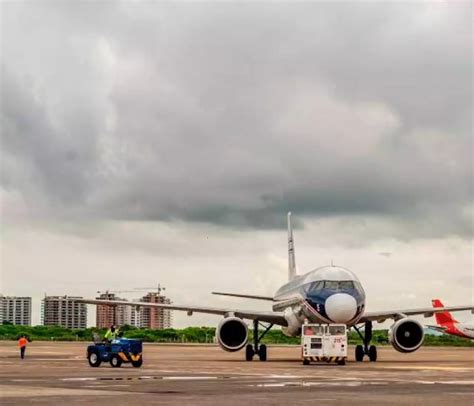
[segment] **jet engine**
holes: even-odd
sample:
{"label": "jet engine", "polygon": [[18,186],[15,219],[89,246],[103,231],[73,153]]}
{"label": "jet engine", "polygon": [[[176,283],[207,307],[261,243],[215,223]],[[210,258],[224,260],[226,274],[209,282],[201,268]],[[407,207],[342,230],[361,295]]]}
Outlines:
{"label": "jet engine", "polygon": [[422,344],[424,340],[424,330],[422,326],[418,321],[411,319],[403,318],[393,324],[389,331],[389,341],[396,350],[403,353],[409,353],[418,349]]}
{"label": "jet engine", "polygon": [[243,348],[247,344],[248,340],[248,328],[241,318],[234,317],[227,317],[222,320],[219,324],[216,330],[216,337],[219,344],[224,350],[231,352],[237,351]]}

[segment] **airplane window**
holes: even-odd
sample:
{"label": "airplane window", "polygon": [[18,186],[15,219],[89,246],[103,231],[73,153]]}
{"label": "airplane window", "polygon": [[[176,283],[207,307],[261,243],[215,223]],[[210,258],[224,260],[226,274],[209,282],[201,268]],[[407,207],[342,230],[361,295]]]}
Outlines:
{"label": "airplane window", "polygon": [[338,281],[325,281],[324,286],[324,288],[329,289],[338,289]]}
{"label": "airplane window", "polygon": [[354,288],[354,284],[353,281],[340,281],[339,284],[339,288],[342,289],[352,289]]}
{"label": "airplane window", "polygon": [[308,285],[307,286],[306,288],[307,292],[312,292],[314,291],[323,289],[324,285],[324,281],[316,281],[318,282],[313,282]]}
{"label": "airplane window", "polygon": [[363,290],[359,282],[355,281],[354,280],[354,285],[355,289],[359,292],[363,292]]}
{"label": "airplane window", "polygon": [[323,289],[324,285],[324,281],[318,281],[314,283],[312,287],[312,290],[319,290]]}

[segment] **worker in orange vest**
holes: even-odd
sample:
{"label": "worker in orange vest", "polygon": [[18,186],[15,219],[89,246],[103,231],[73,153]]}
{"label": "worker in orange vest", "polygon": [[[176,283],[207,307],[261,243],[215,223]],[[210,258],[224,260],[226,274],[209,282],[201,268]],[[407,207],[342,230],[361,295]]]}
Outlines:
{"label": "worker in orange vest", "polygon": [[18,344],[20,348],[20,353],[21,359],[24,359],[26,348],[28,342],[27,338],[23,335],[19,338],[18,343]]}

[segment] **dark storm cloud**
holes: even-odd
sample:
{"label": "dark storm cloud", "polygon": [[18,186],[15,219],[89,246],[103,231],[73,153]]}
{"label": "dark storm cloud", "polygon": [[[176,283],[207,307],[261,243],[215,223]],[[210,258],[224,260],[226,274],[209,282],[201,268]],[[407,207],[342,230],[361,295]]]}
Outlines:
{"label": "dark storm cloud", "polygon": [[331,215],[383,215],[398,221],[421,221],[426,235],[471,234],[472,167],[471,112],[471,23],[468,3],[377,4],[373,3],[225,4],[83,3],[72,5],[3,5],[2,134],[2,183],[5,190],[15,189],[29,202],[44,202],[44,207],[54,207],[54,215],[120,219],[205,221],[239,227],[278,227],[284,222],[284,213],[290,209],[309,217]]}
{"label": "dark storm cloud", "polygon": [[[98,158],[96,152],[96,142],[87,134],[94,134],[94,121],[82,120],[78,117],[68,119],[71,128],[56,128],[42,105],[31,98],[30,89],[21,86],[5,68],[2,72],[3,83],[2,88],[2,96],[4,100],[2,111],[2,145],[11,155],[6,157],[1,175],[4,187],[8,189],[20,186],[27,190],[31,185],[35,190],[54,191],[49,197],[51,201],[60,205],[73,205],[83,200],[90,186],[88,182],[88,174],[93,170]],[[21,159],[24,166],[19,174],[8,166],[16,159]]]}

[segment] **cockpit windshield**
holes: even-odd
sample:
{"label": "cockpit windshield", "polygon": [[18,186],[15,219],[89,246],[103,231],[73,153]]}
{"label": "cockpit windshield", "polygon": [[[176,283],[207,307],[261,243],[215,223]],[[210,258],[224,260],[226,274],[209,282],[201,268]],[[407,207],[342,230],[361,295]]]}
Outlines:
{"label": "cockpit windshield", "polygon": [[339,289],[339,282],[337,281],[325,281],[324,284],[324,288],[327,289],[332,289],[334,290]]}
{"label": "cockpit windshield", "polygon": [[354,282],[352,281],[324,281],[324,288],[327,289],[340,290],[349,289],[353,289],[354,287]]}
{"label": "cockpit windshield", "polygon": [[349,281],[320,281],[314,282],[309,286],[309,290],[313,291],[316,290],[328,289],[335,290],[343,290],[358,289],[356,288],[358,287],[354,281],[347,280]]}
{"label": "cockpit windshield", "polygon": [[339,284],[339,289],[353,289],[355,286],[353,281],[340,281]]}

